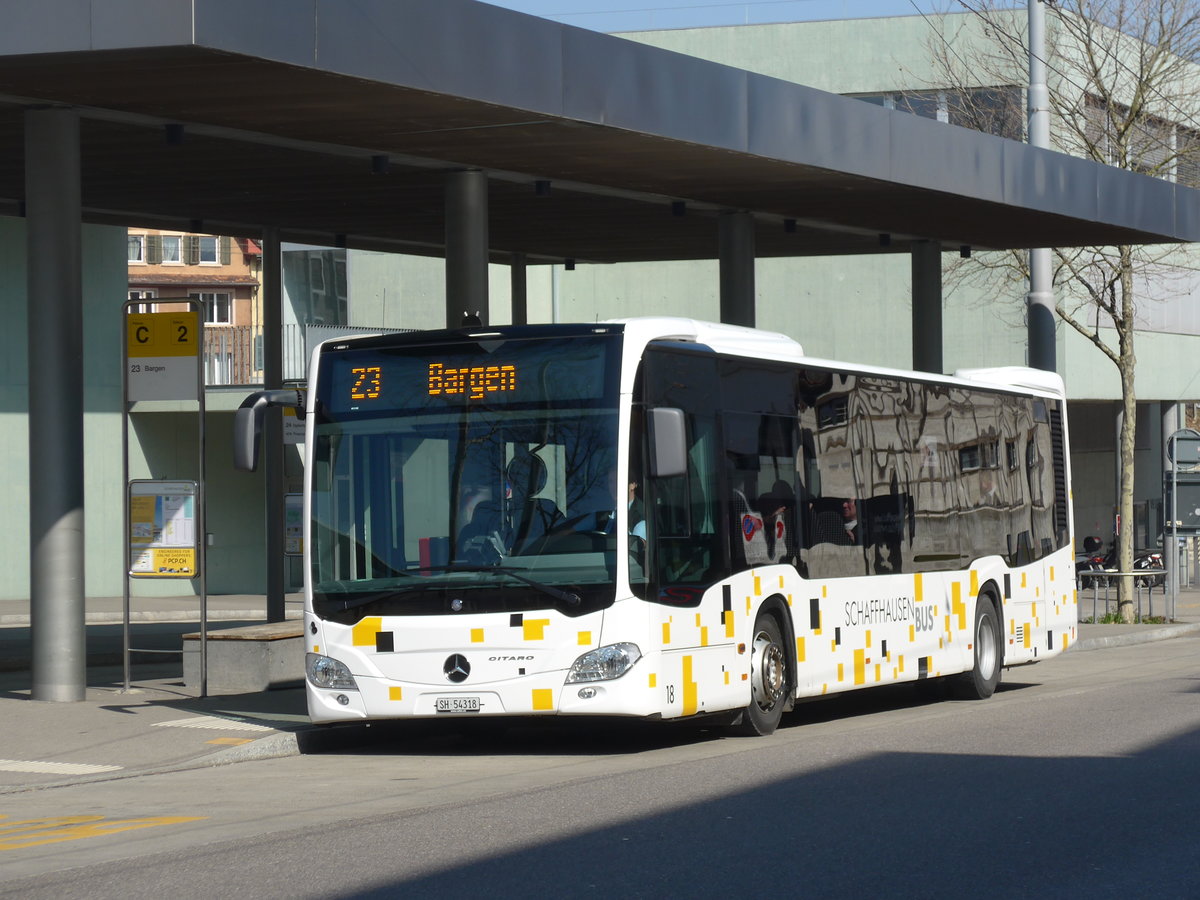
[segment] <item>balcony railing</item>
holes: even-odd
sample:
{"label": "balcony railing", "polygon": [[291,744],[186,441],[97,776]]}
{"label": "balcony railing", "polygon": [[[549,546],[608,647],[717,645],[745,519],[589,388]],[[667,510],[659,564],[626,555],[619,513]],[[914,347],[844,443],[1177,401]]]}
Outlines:
{"label": "balcony railing", "polygon": [[[263,384],[263,342],[261,326],[209,326],[205,328],[204,369],[206,386],[253,386]],[[283,331],[283,377],[286,382],[304,380],[307,361],[305,350],[305,325],[285,325]]]}
{"label": "balcony railing", "polygon": [[[261,326],[226,326],[214,325],[205,328],[204,369],[206,387],[263,385],[263,342]],[[322,341],[344,335],[365,334],[410,330],[372,327],[291,324],[283,326],[283,381],[298,382],[305,380],[311,349]]]}

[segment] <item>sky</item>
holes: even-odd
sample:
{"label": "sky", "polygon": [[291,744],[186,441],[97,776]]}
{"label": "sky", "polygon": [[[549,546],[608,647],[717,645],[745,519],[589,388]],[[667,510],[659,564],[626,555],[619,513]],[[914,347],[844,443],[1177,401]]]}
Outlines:
{"label": "sky", "polygon": [[596,0],[484,0],[490,3],[576,26],[604,32],[614,31],[660,29],[889,16],[961,10],[954,0]]}

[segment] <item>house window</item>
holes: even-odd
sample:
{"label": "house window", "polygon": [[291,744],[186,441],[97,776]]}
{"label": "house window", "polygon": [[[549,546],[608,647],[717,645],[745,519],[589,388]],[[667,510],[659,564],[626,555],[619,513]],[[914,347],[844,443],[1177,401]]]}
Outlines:
{"label": "house window", "polygon": [[182,261],[181,246],[181,237],[177,235],[173,236],[165,235],[161,237],[161,251],[162,257],[161,262],[164,264],[180,264]]}
{"label": "house window", "polygon": [[141,234],[136,235],[128,234],[128,262],[141,264],[145,262],[145,244],[146,236]]}
{"label": "house window", "polygon": [[194,292],[188,295],[203,304],[204,312],[204,320],[206,324],[231,324],[231,294],[222,292]]}
{"label": "house window", "polygon": [[980,445],[971,445],[958,449],[959,456],[960,470],[964,472],[981,469],[982,465],[980,449]]}
{"label": "house window", "polygon": [[218,238],[214,236],[199,236],[199,263],[216,265],[219,264],[218,246]]}

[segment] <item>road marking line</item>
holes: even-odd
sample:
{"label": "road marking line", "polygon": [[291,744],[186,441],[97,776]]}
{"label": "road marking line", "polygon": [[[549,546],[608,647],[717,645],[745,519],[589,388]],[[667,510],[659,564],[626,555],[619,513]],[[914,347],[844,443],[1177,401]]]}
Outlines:
{"label": "road marking line", "polygon": [[238,746],[253,742],[252,738],[246,738],[224,737],[206,741],[207,744],[218,745]]}
{"label": "road marking line", "polygon": [[105,836],[130,830],[202,820],[207,817],[154,817],[130,819],[106,819],[102,816],[89,816],[85,815],[28,820],[0,822],[0,851],[21,849],[66,841]]}
{"label": "road marking line", "polygon": [[47,761],[29,761],[0,759],[0,771],[45,774],[76,775],[91,774],[121,770],[122,766],[91,764],[51,762]]}
{"label": "road marking line", "polygon": [[156,727],[172,727],[223,730],[258,732],[270,731],[275,730],[268,726],[249,722],[212,716],[198,716],[185,719],[154,723]]}

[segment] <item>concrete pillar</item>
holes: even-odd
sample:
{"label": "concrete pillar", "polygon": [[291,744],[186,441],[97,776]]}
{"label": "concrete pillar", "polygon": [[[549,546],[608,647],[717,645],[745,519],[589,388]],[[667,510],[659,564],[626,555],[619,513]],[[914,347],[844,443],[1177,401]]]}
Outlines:
{"label": "concrete pillar", "polygon": [[478,170],[449,172],[446,180],[445,206],[446,321],[448,328],[461,325],[464,314],[478,315],[481,323],[487,325],[489,320],[488,297],[488,183],[486,173]]}
{"label": "concrete pillar", "polygon": [[942,272],[940,244],[934,241],[922,240],[913,242],[911,252],[912,308],[912,366],[914,370],[943,374]]}
{"label": "concrete pillar", "polygon": [[510,257],[511,311],[511,324],[528,324],[527,297],[527,259],[525,253],[512,253]]}
{"label": "concrete pillar", "polygon": [[744,211],[722,213],[719,217],[719,253],[720,319],[722,323],[754,327],[756,320],[755,297],[755,246],[754,223],[752,215]]}
{"label": "concrete pillar", "polygon": [[1027,314],[1028,363],[1031,367],[1050,371],[1056,371],[1055,301],[1051,281],[1051,256],[1049,248],[1038,248],[1030,251],[1030,291],[1026,294]]}
{"label": "concrete pillar", "polygon": [[[268,621],[279,622],[286,618],[285,591],[285,474],[282,423],[283,409],[272,407],[266,410],[262,440],[264,460],[267,574],[266,609]],[[262,298],[262,316],[264,363],[264,389],[279,389],[283,387],[283,357],[282,272],[281,241],[276,226],[263,229]]]}
{"label": "concrete pillar", "polygon": [[[32,699],[67,702],[86,698],[86,642],[84,576],[84,479],[81,177],[78,114],[66,109],[38,109],[25,112],[25,187],[27,242],[28,371],[31,394],[29,405],[30,597],[32,644]],[[114,318],[121,307],[112,305]]]}

